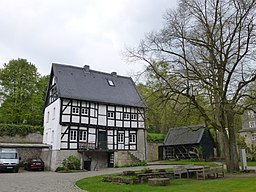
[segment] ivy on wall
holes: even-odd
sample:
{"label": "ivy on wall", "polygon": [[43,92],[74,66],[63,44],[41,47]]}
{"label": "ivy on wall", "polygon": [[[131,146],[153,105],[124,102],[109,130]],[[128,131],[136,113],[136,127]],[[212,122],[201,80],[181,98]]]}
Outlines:
{"label": "ivy on wall", "polygon": [[8,124],[0,124],[0,136],[16,136],[14,135],[26,136],[31,133],[35,133],[39,132],[39,133],[43,134],[43,126],[38,126],[26,125]]}

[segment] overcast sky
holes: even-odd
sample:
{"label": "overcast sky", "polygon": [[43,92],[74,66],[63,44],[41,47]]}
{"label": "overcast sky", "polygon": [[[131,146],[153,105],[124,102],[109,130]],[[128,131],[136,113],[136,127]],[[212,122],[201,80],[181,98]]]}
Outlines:
{"label": "overcast sky", "polygon": [[136,47],[144,37],[146,33],[160,29],[163,25],[163,16],[167,9],[175,8],[177,4],[177,0],[0,0],[0,68],[11,59],[24,58],[36,65],[40,74],[46,75],[50,73],[51,64],[56,63],[69,64],[79,66],[89,65],[91,69],[107,72],[115,71],[121,75],[130,75],[135,72],[142,70],[142,66],[138,64],[127,63],[122,55],[122,51],[127,47]]}

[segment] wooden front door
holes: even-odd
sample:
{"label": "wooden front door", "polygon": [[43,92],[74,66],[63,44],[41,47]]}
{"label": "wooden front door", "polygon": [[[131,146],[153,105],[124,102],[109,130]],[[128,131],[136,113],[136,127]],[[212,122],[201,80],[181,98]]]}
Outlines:
{"label": "wooden front door", "polygon": [[99,131],[98,134],[98,147],[99,149],[106,150],[107,148],[107,132],[105,131]]}

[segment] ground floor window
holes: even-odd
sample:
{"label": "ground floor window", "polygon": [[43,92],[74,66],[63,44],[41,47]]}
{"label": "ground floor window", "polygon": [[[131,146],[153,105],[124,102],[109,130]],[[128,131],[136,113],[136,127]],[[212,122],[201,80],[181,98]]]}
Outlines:
{"label": "ground floor window", "polygon": [[123,133],[119,133],[118,136],[118,143],[124,143],[124,134]]}
{"label": "ground floor window", "polygon": [[136,143],[136,134],[130,134],[129,141],[131,143]]}
{"label": "ground floor window", "polygon": [[87,139],[87,131],[80,131],[79,134],[79,141],[86,141]]}
{"label": "ground floor window", "polygon": [[73,130],[71,130],[70,133],[70,141],[76,141],[77,139],[77,131]]}

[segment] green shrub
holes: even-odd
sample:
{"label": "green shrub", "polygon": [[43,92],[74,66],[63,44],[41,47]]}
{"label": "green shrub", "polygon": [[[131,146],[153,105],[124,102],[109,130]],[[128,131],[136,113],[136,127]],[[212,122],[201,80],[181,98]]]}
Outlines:
{"label": "green shrub", "polygon": [[70,156],[62,161],[64,162],[62,163],[65,170],[79,170],[80,168],[80,160],[76,157],[72,155]]}
{"label": "green shrub", "polygon": [[30,133],[34,133],[39,132],[42,134],[43,134],[43,127],[41,126],[23,125],[24,124],[19,125],[15,124],[0,124],[0,136],[16,136],[14,135],[26,136],[30,134]]}
{"label": "green shrub", "polygon": [[150,142],[158,143],[162,143],[164,141],[165,137],[165,135],[164,134],[156,133],[148,133],[147,136],[147,140]]}
{"label": "green shrub", "polygon": [[58,167],[57,167],[55,171],[55,172],[64,171],[66,169],[62,166]]}
{"label": "green shrub", "polygon": [[[128,163],[122,166],[123,167],[129,167],[142,166],[146,166],[147,165],[147,161],[138,161],[140,162],[136,162]],[[117,167],[116,165],[115,167]]]}

